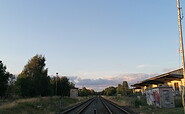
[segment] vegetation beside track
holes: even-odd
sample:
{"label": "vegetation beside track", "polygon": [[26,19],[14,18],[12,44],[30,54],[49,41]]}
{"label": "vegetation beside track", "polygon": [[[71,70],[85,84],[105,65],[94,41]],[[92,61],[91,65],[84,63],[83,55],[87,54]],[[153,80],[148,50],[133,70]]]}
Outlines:
{"label": "vegetation beside track", "polygon": [[134,96],[130,97],[126,96],[104,96],[104,98],[108,99],[117,104],[121,106],[125,106],[128,107],[134,111],[141,114],[183,114],[183,109],[182,107],[168,108],[159,108],[152,106],[148,106],[146,102],[146,100],[144,96],[139,99],[141,100],[138,100],[138,98]]}
{"label": "vegetation beside track", "polygon": [[30,98],[18,99],[13,101],[9,101],[0,105],[0,114],[54,114],[62,109],[76,104],[77,103],[81,102],[87,99],[86,97],[71,98],[67,97],[62,98],[57,96],[58,97],[54,96],[55,97],[46,97]]}

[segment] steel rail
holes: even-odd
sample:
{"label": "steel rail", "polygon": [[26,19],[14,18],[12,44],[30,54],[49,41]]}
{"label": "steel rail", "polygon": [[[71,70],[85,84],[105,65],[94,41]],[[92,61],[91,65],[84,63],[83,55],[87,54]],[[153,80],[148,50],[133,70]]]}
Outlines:
{"label": "steel rail", "polygon": [[118,105],[106,99],[101,97],[104,101],[110,104],[123,112],[127,114],[132,114],[126,110],[122,108]]}
{"label": "steel rail", "polygon": [[91,102],[96,98],[92,98],[90,99],[89,99],[83,102],[76,105],[69,109],[63,111],[62,114],[66,114],[76,109],[85,104],[89,102]]}
{"label": "steel rail", "polygon": [[80,109],[77,113],[78,114],[82,113],[95,99],[94,97],[92,100],[88,102],[85,106]]}
{"label": "steel rail", "polygon": [[102,103],[106,108],[110,114],[113,114],[109,107],[108,107],[102,99],[100,96],[99,98]]}

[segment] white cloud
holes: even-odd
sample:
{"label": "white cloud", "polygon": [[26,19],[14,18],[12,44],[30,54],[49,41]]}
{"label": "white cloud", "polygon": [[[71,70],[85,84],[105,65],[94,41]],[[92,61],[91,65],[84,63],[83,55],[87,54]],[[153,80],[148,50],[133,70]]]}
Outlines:
{"label": "white cloud", "polygon": [[76,86],[80,88],[86,86],[84,87],[91,88],[92,88],[97,91],[100,91],[106,88],[106,87],[113,86],[117,86],[117,85],[122,83],[123,81],[127,81],[129,85],[136,83],[139,81],[142,81],[146,79],[151,77],[156,76],[156,74],[150,75],[152,74],[140,73],[131,73],[127,74],[122,74],[115,76],[114,76],[107,78],[100,78],[96,79],[90,78],[83,79],[79,77],[75,76],[76,77],[69,77],[70,81],[72,81]]}
{"label": "white cloud", "polygon": [[81,71],[77,72],[70,75],[77,76],[78,76],[84,79],[88,78],[92,79],[90,78],[97,79],[101,77],[102,78],[107,78],[109,76],[115,76],[121,73],[111,71],[107,71],[95,72]]}

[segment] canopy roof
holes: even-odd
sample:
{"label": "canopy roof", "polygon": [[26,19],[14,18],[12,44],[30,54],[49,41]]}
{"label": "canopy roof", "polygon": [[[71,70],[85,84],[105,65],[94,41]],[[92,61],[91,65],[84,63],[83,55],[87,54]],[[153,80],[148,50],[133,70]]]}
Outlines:
{"label": "canopy roof", "polygon": [[137,87],[142,86],[146,86],[150,84],[165,84],[163,83],[175,80],[181,80],[183,77],[183,73],[181,72],[183,72],[182,68],[180,69],[179,69],[166,73],[159,75],[155,77],[150,78],[138,83],[131,85],[132,86]]}

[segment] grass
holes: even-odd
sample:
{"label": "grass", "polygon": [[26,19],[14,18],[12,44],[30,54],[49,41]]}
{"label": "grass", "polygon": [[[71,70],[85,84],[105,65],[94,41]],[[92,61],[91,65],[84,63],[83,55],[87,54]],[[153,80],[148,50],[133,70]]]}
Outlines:
{"label": "grass", "polygon": [[157,108],[149,106],[141,106],[141,107],[133,109],[134,111],[139,112],[142,114],[185,114],[183,112],[183,108],[182,107],[172,108]]}
{"label": "grass", "polygon": [[75,98],[64,97],[62,100],[60,97],[56,97],[56,96],[54,97],[45,97],[33,98],[19,99],[11,102],[5,103],[0,105],[0,114],[55,114],[55,113],[60,111],[63,108],[65,108],[75,104],[84,100],[84,98],[79,98],[81,97]]}
{"label": "grass", "polygon": [[[124,96],[120,97],[114,96],[103,96],[106,98],[122,106],[126,106],[130,108],[134,111],[141,114],[183,114],[183,108],[179,105],[181,104],[177,104],[177,107],[175,108],[157,108],[153,106],[148,106],[146,102],[145,96],[142,96],[140,101],[139,99],[138,101],[137,97],[130,97]],[[181,100],[177,100],[178,102]]]}
{"label": "grass", "polygon": [[[0,105],[0,114],[55,114],[55,113],[72,106],[89,98],[83,97],[73,98],[65,97],[62,99],[59,97],[55,97],[57,96],[53,97],[45,97],[33,98],[19,99],[12,101],[10,101]],[[146,101],[143,96],[142,98],[141,96],[141,101],[138,102],[136,97],[126,97],[108,96],[104,97],[120,105],[129,107],[130,108],[134,111],[143,114],[183,114],[183,108],[178,105],[180,107],[172,108],[167,108],[169,109],[163,108],[158,108],[146,105]],[[178,102],[180,102],[181,99],[180,98]]]}

